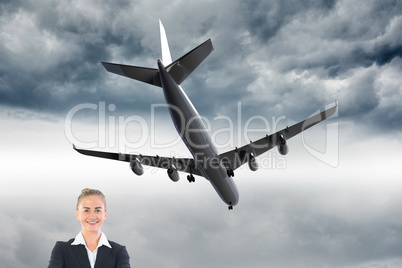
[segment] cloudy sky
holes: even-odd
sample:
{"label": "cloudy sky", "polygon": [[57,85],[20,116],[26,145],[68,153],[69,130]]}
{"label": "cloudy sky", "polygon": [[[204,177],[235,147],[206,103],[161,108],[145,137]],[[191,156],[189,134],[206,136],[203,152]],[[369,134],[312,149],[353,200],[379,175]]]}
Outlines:
{"label": "cloudy sky", "polygon": [[[55,241],[72,239],[81,229],[74,215],[75,201],[82,187],[100,188],[107,196],[109,216],[103,228],[108,238],[127,246],[134,267],[402,267],[402,188],[400,163],[402,159],[402,0],[339,1],[309,0],[298,1],[260,0],[241,1],[177,0],[167,5],[165,1],[126,0],[108,1],[2,0],[0,4],[0,170],[0,267],[46,267]],[[339,105],[335,117],[289,141],[290,153],[284,157],[273,150],[261,158],[261,169],[254,173],[243,167],[236,172],[235,178],[240,194],[240,203],[230,212],[207,181],[197,176],[195,184],[188,184],[183,173],[181,182],[172,183],[164,170],[146,169],[143,177],[136,177],[125,163],[81,156],[72,149],[72,143],[88,148],[171,156],[190,156],[178,138],[165,107],[161,89],[106,72],[99,62],[106,61],[155,68],[160,55],[159,17],[165,26],[173,59],[177,58],[211,37],[215,50],[182,85],[197,109],[211,124],[211,134],[222,152],[272,132],[278,123],[280,127],[300,121],[337,100]]]}

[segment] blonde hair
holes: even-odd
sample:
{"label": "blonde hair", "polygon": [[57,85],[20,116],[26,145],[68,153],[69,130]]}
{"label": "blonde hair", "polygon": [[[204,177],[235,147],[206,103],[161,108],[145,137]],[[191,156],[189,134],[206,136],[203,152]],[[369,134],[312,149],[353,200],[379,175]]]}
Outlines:
{"label": "blonde hair", "polygon": [[106,209],[106,200],[105,196],[101,191],[96,189],[84,188],[81,192],[77,200],[76,210],[78,210],[78,207],[82,199],[88,196],[93,196],[93,195],[101,197],[103,201],[105,206],[105,211]]}

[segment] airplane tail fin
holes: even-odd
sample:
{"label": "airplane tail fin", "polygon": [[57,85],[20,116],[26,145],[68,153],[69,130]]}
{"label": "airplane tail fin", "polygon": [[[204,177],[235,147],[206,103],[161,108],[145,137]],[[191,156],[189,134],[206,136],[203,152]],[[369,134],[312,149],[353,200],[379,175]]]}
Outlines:
{"label": "airplane tail fin", "polygon": [[[162,61],[165,66],[166,70],[177,84],[181,84],[214,49],[211,40],[209,39],[186,54],[173,62],[172,61],[164,27],[160,21],[161,46],[162,50]],[[161,84],[158,69],[149,68],[126,65],[102,62],[107,71],[153,85],[161,87]]]}
{"label": "airplane tail fin", "polygon": [[165,66],[167,66],[172,63],[172,60],[169,47],[167,38],[166,34],[165,29],[160,19],[159,21],[160,29],[161,47],[162,57],[162,61]]}

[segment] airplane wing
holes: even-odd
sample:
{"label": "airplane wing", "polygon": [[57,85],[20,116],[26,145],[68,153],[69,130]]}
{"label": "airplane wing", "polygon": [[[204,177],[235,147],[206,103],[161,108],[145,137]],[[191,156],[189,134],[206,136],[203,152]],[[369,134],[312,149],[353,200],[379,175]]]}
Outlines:
{"label": "airplane wing", "polygon": [[244,164],[248,161],[248,156],[251,152],[255,157],[260,155],[278,145],[281,139],[287,140],[295,136],[303,131],[332,116],[335,112],[337,108],[337,104],[333,107],[328,109],[305,120],[288,127],[270,135],[248,144],[242,147],[220,154],[219,156],[222,162],[230,169],[234,170]]}
{"label": "airplane wing", "polygon": [[175,158],[155,156],[147,156],[139,154],[125,154],[109,152],[97,151],[76,148],[73,144],[73,148],[78,152],[85,155],[103,158],[121,161],[130,162],[134,160],[138,160],[142,165],[150,166],[165,169],[169,169],[173,165],[178,171],[185,172],[190,174],[202,176],[196,167],[193,159],[189,158]]}

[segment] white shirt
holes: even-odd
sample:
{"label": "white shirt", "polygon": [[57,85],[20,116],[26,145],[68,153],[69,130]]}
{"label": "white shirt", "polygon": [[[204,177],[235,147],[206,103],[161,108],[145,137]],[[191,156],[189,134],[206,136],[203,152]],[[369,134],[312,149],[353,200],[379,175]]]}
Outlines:
{"label": "white shirt", "polygon": [[84,245],[87,251],[88,257],[91,267],[91,268],[95,268],[94,267],[96,260],[98,249],[100,247],[103,245],[108,246],[106,247],[112,248],[103,232],[100,238],[96,249],[92,252],[87,246],[84,238],[81,232],[76,236],[76,237],[74,241],[73,241],[71,245]]}

